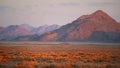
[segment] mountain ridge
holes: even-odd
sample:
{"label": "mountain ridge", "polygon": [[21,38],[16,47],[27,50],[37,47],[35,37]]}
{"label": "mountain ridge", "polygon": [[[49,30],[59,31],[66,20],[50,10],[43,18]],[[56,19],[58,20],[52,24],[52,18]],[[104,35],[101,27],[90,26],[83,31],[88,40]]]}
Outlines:
{"label": "mountain ridge", "polygon": [[[113,18],[103,11],[102,10],[98,10],[93,13],[88,15],[84,15],[79,17],[75,20],[72,22],[67,24],[60,27],[57,25],[51,25],[50,29],[47,25],[47,29],[45,25],[45,27],[41,27],[41,26],[37,28],[30,27],[30,28],[26,25],[25,26],[30,29],[31,28],[32,29],[27,31],[29,31],[33,33],[33,34],[26,35],[22,36],[18,36],[12,39],[13,42],[13,40],[18,41],[62,41],[66,42],[67,41],[72,42],[76,41],[74,42],[82,42],[80,41],[89,42],[115,42],[120,43],[120,23],[119,23],[113,19]],[[3,28],[0,29],[1,30],[3,30]],[[42,30],[39,30],[40,29]]]}
{"label": "mountain ridge", "polygon": [[[55,29],[59,28],[59,25],[48,25],[47,27],[41,26],[40,25],[41,29],[39,27],[37,28],[31,26],[27,24],[24,24],[20,25],[11,25],[7,27],[1,27],[0,30],[0,40],[5,40],[3,41],[8,40],[10,41],[15,39],[18,40],[15,38],[25,36],[30,36],[35,35],[35,34],[39,36],[40,35],[46,33],[44,32],[49,32],[47,30],[48,26],[50,30],[49,31],[55,30]],[[57,26],[55,28],[51,28],[54,26]],[[43,27],[45,30],[42,30]],[[41,31],[39,34],[40,29]],[[38,28],[39,28],[39,29],[38,30]]]}
{"label": "mountain ridge", "polygon": [[[88,38],[91,39],[89,38],[95,31],[110,32],[120,33],[120,23],[118,23],[111,17],[107,14],[101,10],[99,10],[89,15],[85,15],[78,18],[74,21],[71,23],[67,24],[56,30],[45,34],[39,37],[39,40],[42,41],[89,41]],[[111,34],[110,38],[112,36]]]}

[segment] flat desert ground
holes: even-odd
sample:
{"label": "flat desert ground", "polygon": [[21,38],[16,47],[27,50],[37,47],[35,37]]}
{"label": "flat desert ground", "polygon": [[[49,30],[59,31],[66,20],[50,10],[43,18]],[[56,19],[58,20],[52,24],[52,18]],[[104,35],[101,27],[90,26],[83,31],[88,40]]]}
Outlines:
{"label": "flat desert ground", "polygon": [[80,44],[62,43],[50,43],[52,44],[47,43],[43,42],[45,43],[28,42],[27,43],[23,42],[17,42],[13,43],[7,42],[3,42],[5,43],[0,43],[0,68],[120,68],[120,45],[108,44]]}

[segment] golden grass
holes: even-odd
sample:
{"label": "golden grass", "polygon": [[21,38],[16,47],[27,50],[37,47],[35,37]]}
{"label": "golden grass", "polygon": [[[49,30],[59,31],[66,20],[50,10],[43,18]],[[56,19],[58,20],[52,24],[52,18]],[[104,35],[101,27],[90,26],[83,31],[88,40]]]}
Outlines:
{"label": "golden grass", "polygon": [[119,53],[120,46],[89,46],[91,45],[85,46],[70,46],[72,45],[64,46],[66,45],[62,46],[58,45],[54,46],[47,45],[43,46],[45,45],[41,46],[0,46],[0,68],[120,68],[120,51]]}

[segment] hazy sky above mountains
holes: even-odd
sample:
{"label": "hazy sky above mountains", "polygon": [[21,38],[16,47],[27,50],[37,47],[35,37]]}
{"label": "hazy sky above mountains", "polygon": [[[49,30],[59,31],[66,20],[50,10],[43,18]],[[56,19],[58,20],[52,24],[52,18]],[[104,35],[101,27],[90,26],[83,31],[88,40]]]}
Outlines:
{"label": "hazy sky above mountains", "polygon": [[106,12],[116,20],[119,22],[120,22],[120,8],[119,10],[120,4],[120,0],[0,0],[0,26],[4,26],[21,24],[29,24],[33,26],[38,26],[48,24],[56,24],[63,25],[71,22],[76,19],[82,15],[90,14],[91,13],[95,12],[95,11],[100,9]]}

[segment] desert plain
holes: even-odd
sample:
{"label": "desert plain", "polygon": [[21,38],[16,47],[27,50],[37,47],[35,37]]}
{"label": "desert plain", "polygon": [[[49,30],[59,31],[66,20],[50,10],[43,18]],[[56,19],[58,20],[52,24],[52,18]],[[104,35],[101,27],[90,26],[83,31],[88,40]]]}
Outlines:
{"label": "desert plain", "polygon": [[57,42],[50,43],[42,42],[43,43],[37,42],[0,42],[0,68],[120,68],[120,45],[118,44],[100,44],[96,43],[96,44],[87,43],[83,43],[79,44],[79,43],[75,44],[64,42],[55,43]]}

